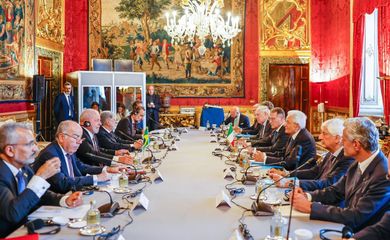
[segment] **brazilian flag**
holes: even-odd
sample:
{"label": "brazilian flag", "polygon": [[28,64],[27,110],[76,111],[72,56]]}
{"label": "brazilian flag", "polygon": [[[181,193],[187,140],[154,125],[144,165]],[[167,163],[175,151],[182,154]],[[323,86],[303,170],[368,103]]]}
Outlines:
{"label": "brazilian flag", "polygon": [[143,134],[143,143],[142,150],[144,150],[148,147],[150,143],[149,132],[148,127],[146,127]]}

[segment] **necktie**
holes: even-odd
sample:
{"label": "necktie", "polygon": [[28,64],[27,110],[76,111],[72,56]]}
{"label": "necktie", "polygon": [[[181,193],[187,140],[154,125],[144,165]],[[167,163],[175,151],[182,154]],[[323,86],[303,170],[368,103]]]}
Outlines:
{"label": "necktie", "polygon": [[73,165],[72,161],[71,156],[70,154],[66,154],[66,156],[68,168],[69,177],[74,178],[74,174]]}
{"label": "necktie", "polygon": [[362,174],[361,170],[359,166],[358,165],[355,173],[354,176],[353,185],[355,189],[358,185],[360,178],[361,180]]}
{"label": "necktie", "polygon": [[93,147],[94,151],[99,152],[99,149],[96,138],[96,135],[93,135],[92,141],[93,143]]}
{"label": "necktie", "polygon": [[71,99],[69,95],[67,97],[69,109],[69,116],[71,116],[72,118],[72,114]]}
{"label": "necktie", "polygon": [[136,122],[133,122],[132,125],[132,134],[130,135],[135,136],[136,132]]}
{"label": "necktie", "polygon": [[334,159],[337,158],[334,155],[329,152],[328,154],[330,154],[322,161],[325,161],[323,166],[324,166],[322,173],[320,177],[320,179],[326,178],[328,175],[332,167]]}
{"label": "necktie", "polygon": [[290,139],[286,149],[286,153],[289,153],[291,149],[293,144],[294,144],[294,140],[291,136]]}
{"label": "necktie", "polygon": [[25,180],[23,175],[23,171],[21,169],[16,175],[16,176],[18,183],[18,192],[19,194],[24,191],[24,190],[26,186]]}

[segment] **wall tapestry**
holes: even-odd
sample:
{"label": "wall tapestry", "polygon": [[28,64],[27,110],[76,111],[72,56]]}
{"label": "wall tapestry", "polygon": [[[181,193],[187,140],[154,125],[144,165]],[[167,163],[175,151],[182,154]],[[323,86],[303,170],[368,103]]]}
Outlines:
{"label": "wall tapestry", "polygon": [[2,94],[0,94],[0,100],[20,100],[29,98],[30,91],[28,88],[30,85],[30,81],[25,80],[33,76],[34,70],[34,28],[35,24],[34,17],[34,1],[30,0],[1,0],[0,3],[0,87]]}
{"label": "wall tapestry", "polygon": [[[134,60],[135,66],[135,71],[147,73],[147,84],[154,84],[160,93],[168,93],[176,97],[244,97],[244,61],[245,1],[239,0],[225,0],[221,15],[226,17],[226,13],[230,11],[235,15],[240,17],[240,27],[242,31],[235,37],[232,46],[224,46],[220,43],[214,44],[209,36],[202,44],[198,38],[193,45],[186,43],[178,44],[172,41],[164,29],[166,22],[165,14],[175,9],[181,17],[182,0],[90,0],[89,5],[90,33],[89,48],[90,58],[128,59]],[[185,55],[190,55],[192,62],[190,72],[185,70]]]}

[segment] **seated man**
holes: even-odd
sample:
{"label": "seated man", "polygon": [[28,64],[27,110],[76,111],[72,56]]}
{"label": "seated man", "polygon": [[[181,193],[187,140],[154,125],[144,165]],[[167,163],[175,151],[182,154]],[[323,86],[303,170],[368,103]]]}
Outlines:
{"label": "seated man", "polygon": [[99,146],[103,148],[110,149],[118,150],[123,149],[129,149],[129,151],[133,151],[136,149],[140,149],[142,146],[142,140],[135,141],[135,142],[119,138],[113,131],[115,127],[115,122],[114,115],[109,111],[103,111],[100,116],[101,116],[101,124],[102,124],[97,135],[98,140],[99,142]]}
{"label": "seated man", "polygon": [[[298,170],[294,175],[298,178],[297,182],[302,189],[306,191],[313,191],[317,189],[322,189],[334,184],[342,177],[343,177],[354,159],[349,157],[344,156],[344,153],[342,141],[342,135],[344,127],[343,125],[344,121],[336,118],[337,119],[331,119],[324,122],[321,127],[321,133],[319,136],[321,142],[329,152],[327,153],[322,162],[309,169]],[[269,172],[269,176],[275,181],[281,178],[281,176],[285,176],[289,173],[280,170],[272,169]],[[284,187],[288,187],[291,181],[287,181],[282,184],[277,185]]]}
{"label": "seated man", "polygon": [[285,132],[285,111],[281,108],[277,107],[272,109],[270,115],[269,122],[272,130],[273,131],[260,139],[258,135],[254,138],[248,139],[252,147],[256,147],[259,151],[263,152],[269,156],[283,156],[285,151],[285,147],[289,136]]}
{"label": "seated man", "polygon": [[252,109],[255,116],[254,122],[253,125],[247,128],[243,129],[239,127],[238,126],[234,127],[234,131],[237,133],[247,134],[252,135],[257,135],[261,126],[258,122],[256,118],[256,111],[260,104],[255,104]]}
{"label": "seated man", "polygon": [[[45,162],[54,157],[59,158],[61,163],[60,172],[56,174],[47,180],[51,185],[50,190],[59,193],[65,193],[71,190],[79,190],[85,186],[96,185],[98,181],[102,182],[110,180],[106,172],[115,173],[119,173],[118,167],[107,167],[93,166],[83,163],[77,158],[75,154],[80,145],[83,140],[81,137],[83,132],[81,126],[75,122],[67,120],[60,123],[57,129],[56,136],[56,140],[49,144],[45,149],[41,151],[33,166],[34,171],[37,171]],[[92,174],[89,176],[85,176],[88,174]]]}
{"label": "seated man", "polygon": [[131,112],[129,116],[120,120],[116,128],[115,133],[118,136],[123,139],[126,139],[131,141],[135,141],[141,139],[142,139],[142,132],[138,130],[137,131],[137,126],[138,122],[142,121],[145,115],[145,109],[141,106],[142,107],[138,107]]}
{"label": "seated man", "polygon": [[260,106],[256,108],[255,113],[255,119],[257,126],[256,133],[255,131],[251,131],[244,129],[242,131],[243,134],[250,134],[255,133],[255,136],[252,137],[256,139],[261,139],[265,137],[269,136],[272,130],[269,119],[270,114],[270,110],[265,106]]}
{"label": "seated man", "polygon": [[240,111],[238,107],[237,106],[233,106],[230,110],[230,115],[224,122],[225,125],[232,124],[234,128],[235,127],[239,127],[243,129],[248,128],[250,127],[250,123],[249,118],[245,115],[240,113]]}
{"label": "seated man", "polygon": [[[352,118],[346,120],[344,124],[343,137],[344,155],[355,158],[355,161],[348,170],[345,176],[340,179],[337,183],[321,190],[317,190],[313,192],[305,193],[299,188],[295,190],[293,205],[296,210],[310,214],[310,219],[328,221],[340,223],[350,227],[355,231],[358,231],[377,222],[389,208],[390,198],[390,182],[387,178],[388,170],[388,164],[386,158],[379,148],[379,134],[373,122],[367,118]],[[345,208],[338,207],[341,201],[345,201]]]}
{"label": "seated man", "polygon": [[[308,160],[316,156],[316,146],[314,138],[306,128],[306,121],[307,117],[303,112],[296,110],[290,110],[286,119],[285,129],[285,133],[290,136],[283,156],[270,156],[263,152],[259,151],[254,154],[254,159],[257,161],[263,161],[267,164],[279,164],[283,166],[288,170],[292,170],[299,166],[303,164]],[[303,147],[300,161],[296,164],[297,158],[295,149],[299,146]],[[315,164],[308,164],[303,168],[306,169],[311,167]]]}
{"label": "seated man", "polygon": [[130,152],[126,149],[117,150],[101,148],[98,141],[96,135],[98,132],[101,125],[99,113],[95,110],[91,109],[86,109],[81,113],[80,118],[80,125],[82,126],[83,132],[82,138],[86,139],[81,143],[76,153],[78,158],[85,163],[92,165],[98,165],[102,164],[106,166],[110,166],[113,161],[122,163],[127,164],[132,164],[132,160],[130,156],[126,154]]}
{"label": "seated man", "polygon": [[15,230],[26,221],[29,214],[41,205],[53,205],[67,207],[74,207],[82,204],[81,193],[77,192],[66,196],[54,193],[49,190],[50,184],[45,180],[59,172],[60,166],[60,162],[58,158],[54,158],[49,160],[38,169],[34,176],[32,169],[28,165],[34,162],[34,156],[38,150],[35,140],[31,131],[25,125],[18,123],[10,123],[0,127],[0,207],[0,238],[3,238]]}

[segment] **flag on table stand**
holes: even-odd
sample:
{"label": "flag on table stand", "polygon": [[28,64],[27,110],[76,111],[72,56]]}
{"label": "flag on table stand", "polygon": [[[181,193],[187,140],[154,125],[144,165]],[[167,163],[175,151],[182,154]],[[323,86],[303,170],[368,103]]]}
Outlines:
{"label": "flag on table stand", "polygon": [[143,142],[142,151],[143,151],[149,146],[150,142],[148,127],[146,127],[144,132],[143,135]]}
{"label": "flag on table stand", "polygon": [[233,129],[232,123],[231,125],[230,123],[227,135],[227,139],[231,145],[233,143],[235,136]]}

